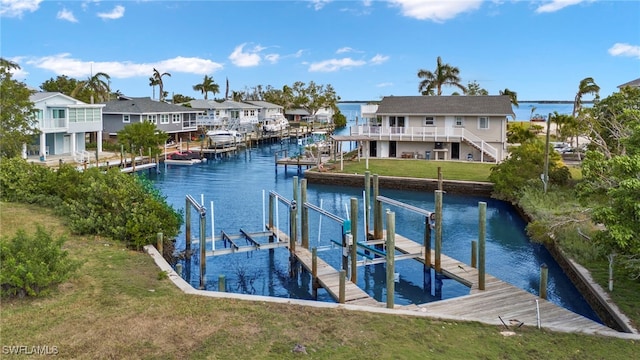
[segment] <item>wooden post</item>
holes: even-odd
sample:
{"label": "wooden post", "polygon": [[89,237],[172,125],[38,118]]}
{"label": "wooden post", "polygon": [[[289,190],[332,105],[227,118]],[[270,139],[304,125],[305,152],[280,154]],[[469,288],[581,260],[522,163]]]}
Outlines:
{"label": "wooden post", "polygon": [[442,215],[443,198],[443,194],[442,190],[435,190],[436,209],[436,213],[435,236],[435,268],[436,272],[441,273],[441,260],[442,238],[442,221],[443,213]]}
{"label": "wooden post", "polygon": [[386,253],[386,283],[387,291],[386,300],[387,308],[394,309],[395,277],[395,212],[387,212]]}
{"label": "wooden post", "polygon": [[312,294],[315,299],[317,299],[317,290],[318,286],[317,275],[317,248],[315,247],[313,248],[312,249],[312,270],[311,268],[312,276]]}
{"label": "wooden post", "polygon": [[191,243],[191,206],[190,202],[186,199],[185,212],[185,256],[190,259]]}
{"label": "wooden post", "polygon": [[[364,228],[365,234],[365,240],[369,233],[370,211],[371,201],[370,196],[371,198],[371,188],[370,171],[365,171],[365,175],[364,178],[365,182],[365,186],[364,213],[364,218],[366,222]],[[356,238],[354,234],[354,239]]]}
{"label": "wooden post", "polygon": [[304,205],[307,201],[307,179],[301,179],[301,197],[299,205],[301,208],[301,243],[303,248],[309,249],[309,239],[308,216],[308,209]]}
{"label": "wooden post", "polygon": [[176,265],[176,269],[175,270],[178,275],[178,276],[182,278],[183,274],[183,267],[181,263],[177,263]]}
{"label": "wooden post", "polygon": [[544,262],[540,267],[540,286],[539,290],[540,298],[547,300],[547,293],[548,271],[548,267]]}
{"label": "wooden post", "polygon": [[425,266],[430,267],[432,263],[431,254],[431,224],[429,216],[425,217],[425,229],[423,241],[424,249]]}
{"label": "wooden post", "polygon": [[221,275],[223,274],[219,275],[218,284],[218,291],[221,292],[225,292],[226,290],[225,279],[225,275]]}
{"label": "wooden post", "polygon": [[486,227],[486,212],[487,202],[479,202],[479,250],[478,259],[479,257],[478,266],[478,277],[479,275],[478,284],[480,290],[485,290],[485,282],[486,278],[485,273],[485,265]]}
{"label": "wooden post", "polygon": [[158,232],[157,235],[157,245],[156,247],[161,256],[163,255],[163,234],[162,232]]}
{"label": "wooden post", "polygon": [[346,282],[346,270],[341,270],[339,274],[339,303],[344,304],[345,302],[345,296],[346,290],[345,292]]}
{"label": "wooden post", "polygon": [[[269,206],[268,213],[268,230],[273,231],[274,217],[274,200],[275,196],[270,193],[269,196],[269,201],[268,208]],[[269,236],[269,242],[273,242],[274,240],[274,236]]]}
{"label": "wooden post", "polygon": [[471,267],[476,268],[477,266],[477,241],[475,240],[474,239],[471,243]]}
{"label": "wooden post", "polygon": [[443,189],[443,177],[441,169],[441,167],[439,167],[437,168],[438,182],[438,190],[442,191]]}
{"label": "wooden post", "polygon": [[350,204],[351,210],[351,237],[352,241],[350,250],[351,262],[351,274],[350,279],[352,283],[357,283],[357,245],[358,231],[357,233],[358,225],[358,198],[351,198]]}
{"label": "wooden post", "polygon": [[289,249],[292,255],[295,251],[297,236],[297,205],[294,200],[291,204],[289,211],[290,218],[289,245]]}
{"label": "wooden post", "polygon": [[200,214],[200,241],[199,245],[200,253],[200,289],[204,290],[206,287],[206,211],[202,211]]}
{"label": "wooden post", "polygon": [[374,239],[382,239],[383,233],[383,226],[382,202],[378,201],[377,199],[379,195],[379,179],[377,174],[374,174],[373,178],[374,196]]}

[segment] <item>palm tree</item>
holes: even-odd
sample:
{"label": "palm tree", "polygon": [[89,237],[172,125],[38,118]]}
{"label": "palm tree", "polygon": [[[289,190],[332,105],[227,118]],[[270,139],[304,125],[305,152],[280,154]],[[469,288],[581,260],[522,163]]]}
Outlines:
{"label": "palm tree", "polygon": [[579,89],[575,97],[572,115],[574,118],[578,114],[582,107],[582,96],[589,94],[594,95],[595,99],[599,99],[599,93],[600,87],[595,83],[594,78],[588,77],[581,80],[579,85]]}
{"label": "palm tree", "polygon": [[213,78],[208,76],[209,75],[205,75],[202,83],[201,84],[197,84],[193,86],[193,90],[198,91],[199,91],[204,95],[204,99],[207,100],[208,98],[208,92],[212,92],[214,95],[218,93],[219,93],[219,85],[214,82]]}
{"label": "palm tree", "polygon": [[152,99],[155,99],[155,86],[159,85],[158,80],[157,81],[154,77],[150,77],[149,80],[149,86],[151,86],[153,90],[153,94]]}
{"label": "palm tree", "polygon": [[151,79],[150,77],[150,81],[152,78],[153,80],[150,84],[151,86],[158,85],[159,87],[159,101],[164,101],[164,99],[166,95],[163,89],[163,82],[162,78],[163,76],[167,76],[171,77],[171,74],[166,72],[161,74],[159,71],[154,68],[153,69],[153,75]]}
{"label": "palm tree", "polygon": [[505,90],[500,90],[499,93],[500,95],[509,96],[511,102],[513,106],[519,107],[518,101],[517,98],[517,92],[512,91],[507,88],[503,89]]}
{"label": "palm tree", "polygon": [[419,92],[423,95],[433,95],[435,89],[435,94],[439,96],[442,95],[442,85],[455,86],[465,92],[466,92],[466,88],[460,83],[459,70],[458,68],[447,64],[443,64],[441,57],[437,57],[437,66],[434,72],[422,69],[419,70],[417,76],[423,80],[419,83]]}
{"label": "palm tree", "polygon": [[[572,114],[572,116],[575,120],[576,126],[579,130],[582,124],[582,120],[580,116],[580,112],[582,108],[582,96],[589,94],[594,95],[595,99],[598,100],[600,87],[597,85],[592,77],[588,77],[581,80],[579,84],[579,89],[574,99],[574,104]],[[576,132],[575,138],[576,148],[580,147],[579,146],[579,137]],[[580,154],[578,150],[578,159],[580,159]]]}
{"label": "palm tree", "polygon": [[90,93],[90,103],[93,104],[94,102],[94,97],[99,102],[103,102],[108,100],[111,94],[109,83],[110,77],[107,73],[99,72],[84,81],[80,81],[76,87],[72,92],[70,96],[75,97],[83,89],[88,89]]}

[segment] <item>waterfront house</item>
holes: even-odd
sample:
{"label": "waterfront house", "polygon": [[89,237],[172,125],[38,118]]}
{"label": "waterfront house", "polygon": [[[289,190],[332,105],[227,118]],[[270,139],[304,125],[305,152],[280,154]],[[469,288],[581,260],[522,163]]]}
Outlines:
{"label": "waterfront house", "polygon": [[193,109],[199,111],[196,122],[198,126],[209,128],[220,128],[232,130],[239,130],[244,132],[253,130],[258,123],[261,107],[247,103],[243,103],[225,99],[222,103],[214,100],[192,100],[188,103]]}
{"label": "waterfront house", "polygon": [[627,86],[636,88],[640,88],[640,78],[637,79],[633,80],[623,84],[622,84],[616,87],[619,89],[623,89],[622,88]]}
{"label": "waterfront house", "polygon": [[351,137],[367,144],[367,156],[382,158],[413,158],[437,160],[462,160],[496,162],[502,161],[507,156],[507,144],[506,131],[508,117],[515,118],[509,96],[389,96],[383,98],[378,105],[366,105],[366,109],[361,109],[364,123],[350,128]]}
{"label": "waterfront house", "polygon": [[103,104],[88,104],[76,99],[58,92],[36,92],[30,96],[30,100],[34,105],[37,127],[40,131],[38,145],[27,145],[23,156],[30,154],[38,154],[41,160],[46,160],[47,155],[62,155],[81,156],[85,153],[87,137],[93,135],[97,141],[98,152],[102,152],[102,138],[103,122],[102,116]]}
{"label": "waterfront house", "polygon": [[158,129],[168,134],[173,141],[188,140],[196,137],[198,129],[196,123],[197,110],[191,108],[153,100],[149,97],[134,98],[134,97],[119,96],[118,99],[106,102],[102,112],[103,116],[104,130],[110,137],[116,137],[118,131],[130,124],[145,121],[155,124]]}

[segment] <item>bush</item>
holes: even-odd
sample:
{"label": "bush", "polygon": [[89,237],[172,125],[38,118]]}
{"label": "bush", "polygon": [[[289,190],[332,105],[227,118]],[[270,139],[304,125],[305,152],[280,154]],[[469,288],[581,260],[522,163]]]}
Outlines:
{"label": "bush", "polygon": [[57,285],[69,279],[76,270],[81,266],[80,262],[68,258],[68,252],[61,249],[66,240],[63,236],[55,240],[39,223],[33,236],[29,236],[23,229],[18,230],[15,236],[11,239],[4,237],[0,239],[0,296],[5,297],[41,296],[46,294]]}

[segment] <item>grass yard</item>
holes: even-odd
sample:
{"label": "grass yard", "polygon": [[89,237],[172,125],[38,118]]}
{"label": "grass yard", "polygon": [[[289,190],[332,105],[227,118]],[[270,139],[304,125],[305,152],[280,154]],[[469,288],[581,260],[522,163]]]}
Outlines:
{"label": "grass yard", "polygon": [[[45,298],[3,300],[0,309],[0,341],[2,346],[56,346],[59,358],[96,359],[293,359],[302,358],[325,359],[477,359],[631,359],[640,352],[640,342],[574,334],[555,333],[526,326],[518,329],[516,336],[506,337],[500,334],[504,328],[479,324],[331,309],[321,309],[282,304],[205,298],[183,294],[167,279],[162,276],[150,257],[143,253],[131,251],[110,240],[92,236],[88,237],[69,236],[66,247],[73,257],[85,261],[76,277],[61,286],[58,291]],[[66,234],[64,224],[49,211],[28,205],[0,203],[0,222],[3,236],[10,236],[19,228],[32,230],[38,222],[56,234]],[[291,352],[298,343],[306,348],[307,355]]]}
{"label": "grass yard", "polygon": [[[437,171],[440,166],[444,179],[449,180],[456,180],[477,181],[486,182],[490,173],[491,168],[495,164],[475,162],[447,161],[433,161],[406,159],[369,159],[369,166],[368,170],[372,174],[376,174],[382,176],[395,176],[421,178],[432,178],[437,179]],[[366,160],[362,159],[359,161],[344,161],[344,171],[339,170],[340,165],[337,161],[332,172],[355,173],[363,174],[366,170]]]}

